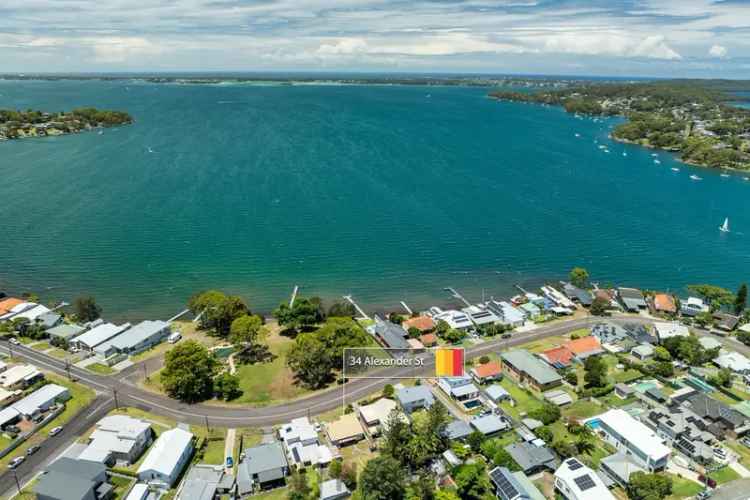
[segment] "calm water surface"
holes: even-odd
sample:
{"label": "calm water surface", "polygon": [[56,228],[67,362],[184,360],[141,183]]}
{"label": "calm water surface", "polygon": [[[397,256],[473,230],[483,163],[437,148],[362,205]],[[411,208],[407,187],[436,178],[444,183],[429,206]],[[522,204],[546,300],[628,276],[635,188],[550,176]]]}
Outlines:
{"label": "calm water surface", "polygon": [[[691,282],[711,282],[733,288],[750,277],[750,182],[682,165],[663,153],[657,166],[648,150],[614,143],[606,138],[613,121],[579,120],[557,108],[490,101],[484,89],[362,86],[171,85],[93,82],[0,82],[0,107],[62,110],[85,105],[126,110],[138,120],[134,126],[71,136],[0,143],[0,197],[2,201],[0,289],[38,292],[47,297],[70,299],[81,293],[94,293],[112,318],[167,317],[181,308],[189,294],[211,286],[244,295],[255,309],[267,311],[286,298],[297,283],[304,292],[334,298],[351,292],[367,309],[396,307],[400,299],[415,307],[446,302],[445,286],[454,286],[472,300],[511,293],[513,283],[530,284],[564,276],[572,265],[586,266],[597,280],[676,290]],[[725,236],[717,228],[727,215],[734,232]],[[704,180],[690,181],[693,172]],[[609,154],[597,147],[608,144]]]}

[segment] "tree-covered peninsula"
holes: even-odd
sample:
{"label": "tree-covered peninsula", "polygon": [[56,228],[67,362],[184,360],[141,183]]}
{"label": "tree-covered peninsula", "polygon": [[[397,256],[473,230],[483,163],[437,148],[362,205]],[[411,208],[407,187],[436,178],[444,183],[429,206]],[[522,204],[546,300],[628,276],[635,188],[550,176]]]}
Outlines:
{"label": "tree-covered peninsula", "polygon": [[750,90],[750,82],[734,82],[710,80],[676,80],[670,81],[639,83],[595,83],[559,89],[524,92],[498,90],[489,94],[496,99],[563,106],[567,112],[584,115],[623,116],[628,120],[613,129],[612,136],[615,140],[676,152],[685,163],[709,167],[746,170],[750,169],[750,110],[733,106],[730,102],[738,99],[731,92]]}
{"label": "tree-covered peninsula", "polygon": [[79,108],[69,112],[62,112],[52,113],[34,110],[21,111],[0,109],[0,141],[30,137],[36,137],[53,136],[76,133],[97,128],[112,127],[132,123],[134,119],[127,113],[119,111],[100,110],[93,108]]}

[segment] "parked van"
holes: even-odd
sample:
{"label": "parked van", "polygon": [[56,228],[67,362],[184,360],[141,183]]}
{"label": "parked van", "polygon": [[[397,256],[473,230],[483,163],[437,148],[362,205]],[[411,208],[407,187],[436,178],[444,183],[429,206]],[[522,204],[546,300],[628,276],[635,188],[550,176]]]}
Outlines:
{"label": "parked van", "polygon": [[179,332],[175,332],[171,334],[170,334],[168,338],[168,342],[173,344],[178,342],[182,337],[181,333]]}

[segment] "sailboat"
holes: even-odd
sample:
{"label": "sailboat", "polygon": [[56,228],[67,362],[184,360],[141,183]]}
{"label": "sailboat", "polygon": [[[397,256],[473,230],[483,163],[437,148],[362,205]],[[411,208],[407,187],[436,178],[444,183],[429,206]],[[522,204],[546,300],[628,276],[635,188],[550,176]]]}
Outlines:
{"label": "sailboat", "polygon": [[719,227],[719,229],[721,232],[728,233],[730,232],[729,226],[729,222],[728,218],[725,218],[725,220],[723,224]]}

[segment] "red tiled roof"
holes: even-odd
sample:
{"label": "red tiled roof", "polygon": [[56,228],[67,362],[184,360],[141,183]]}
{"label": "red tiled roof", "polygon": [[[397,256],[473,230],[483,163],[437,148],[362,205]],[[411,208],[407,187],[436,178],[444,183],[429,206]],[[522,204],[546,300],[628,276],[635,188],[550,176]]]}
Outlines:
{"label": "red tiled roof", "polygon": [[584,354],[602,349],[599,339],[592,335],[569,341],[565,345],[573,354],[577,355]]}
{"label": "red tiled roof", "polygon": [[654,295],[654,306],[657,311],[661,311],[671,313],[676,313],[676,304],[674,299],[671,295],[663,293],[659,293]]}
{"label": "red tiled roof", "polygon": [[570,365],[573,355],[573,354],[567,347],[563,346],[559,346],[543,351],[541,354],[546,358],[549,363],[554,365],[557,364],[564,366]]}
{"label": "red tiled roof", "polygon": [[402,324],[403,328],[407,330],[412,327],[419,329],[422,332],[433,330],[435,326],[433,319],[427,316],[419,316],[405,320],[404,320]]}
{"label": "red tiled roof", "polygon": [[21,304],[25,301],[17,298],[9,297],[0,301],[0,315],[8,313],[14,307]]}
{"label": "red tiled roof", "polygon": [[420,340],[424,346],[431,346],[437,344],[437,336],[434,334],[429,333],[431,334],[425,334],[420,336]]}
{"label": "red tiled roof", "polygon": [[484,378],[497,376],[501,374],[502,370],[500,363],[496,362],[487,362],[489,363],[482,364],[474,368],[473,371],[478,378]]}

